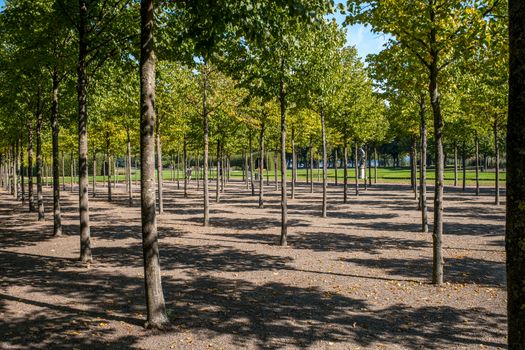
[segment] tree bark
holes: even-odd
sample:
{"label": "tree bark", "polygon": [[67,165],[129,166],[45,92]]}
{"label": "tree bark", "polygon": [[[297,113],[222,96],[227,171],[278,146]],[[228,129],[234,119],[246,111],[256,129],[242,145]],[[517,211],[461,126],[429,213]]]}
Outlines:
{"label": "tree bark", "polygon": [[254,170],[253,157],[252,139],[252,135],[250,131],[249,138],[249,153],[250,151],[249,158],[249,174],[251,191],[251,195],[255,197],[255,188],[253,170]]}
{"label": "tree bark", "polygon": [[313,176],[314,167],[313,152],[313,143],[312,136],[310,136],[310,142],[309,146],[310,160],[310,193],[313,193],[314,191]]}
{"label": "tree bark", "polygon": [[209,149],[209,126],[208,105],[207,100],[208,78],[207,72],[204,73],[203,90],[203,159],[203,216],[203,226],[209,226],[209,186],[208,179]]}
{"label": "tree bark", "polygon": [[343,151],[344,163],[343,165],[344,169],[344,176],[343,183],[344,181],[343,189],[344,193],[343,194],[343,201],[345,204],[348,203],[348,143],[346,135],[345,134],[344,143],[344,147]]}
{"label": "tree bark", "polygon": [[220,177],[221,165],[220,144],[220,140],[218,140],[217,143],[216,156],[217,160],[217,164],[216,183],[216,203],[220,203]]}
{"label": "tree bark", "polygon": [[259,141],[259,155],[260,153],[259,163],[259,208],[263,208],[264,206],[264,178],[263,174],[264,168],[264,138],[265,128],[265,124],[264,121],[261,125]]}
{"label": "tree bark", "polygon": [[128,127],[126,131],[127,133],[127,184],[128,202],[129,206],[132,206],[133,202],[132,181],[132,169],[131,150],[130,131]]}
{"label": "tree bark", "polygon": [[110,137],[109,133],[106,133],[106,161],[104,166],[105,172],[105,174],[107,178],[107,196],[108,201],[112,202],[112,196],[111,175],[111,166],[112,160],[111,162],[110,145]]}
{"label": "tree bark", "polygon": [[412,141],[411,150],[411,181],[414,197],[417,201],[417,144],[415,136]]}
{"label": "tree bark", "polygon": [[335,182],[336,187],[338,184],[338,151],[336,147],[334,150],[334,164]]}
{"label": "tree bark", "polygon": [[154,45],[153,41],[154,11],[153,0],[141,0],[141,54],[140,65],[141,111],[141,210],[144,274],[147,308],[147,328],[164,329],[168,327],[169,323],[166,313],[164,298],[162,288],[159,258],[158,238],[156,216],[155,183],[154,185],[155,169],[155,63]]}
{"label": "tree bark", "polygon": [[510,51],[509,88],[509,102],[507,136],[507,180],[506,187],[507,194],[506,207],[506,247],[507,297],[508,343],[509,350],[518,350],[525,349],[525,287],[525,166],[525,91],[522,86],[525,79],[525,20],[525,4],[519,0],[509,0],[509,30],[510,34],[509,47]]}
{"label": "tree bark", "polygon": [[188,167],[187,148],[187,141],[186,134],[184,134],[183,147],[183,160],[184,170],[183,168],[184,174],[184,198],[188,198]]}
{"label": "tree bark", "polygon": [[476,164],[475,171],[476,191],[476,196],[479,196],[480,192],[479,181],[479,141],[477,133],[477,131],[476,130],[475,137],[475,160]]}
{"label": "tree bark", "polygon": [[[42,188],[42,138],[41,140],[42,134],[43,112],[41,107],[37,113],[36,130],[36,166],[37,188],[37,199],[38,217],[38,221],[44,220],[44,208]],[[39,89],[38,103],[40,104],[40,91]]]}
{"label": "tree bark", "polygon": [[465,141],[463,141],[462,148],[462,191],[465,192],[466,190],[466,150]]}
{"label": "tree bark", "polygon": [[[286,172],[287,168],[286,159],[286,128],[287,130],[286,121],[286,94],[283,80],[281,77],[280,86],[280,93],[279,97],[280,107],[281,136],[281,229],[280,246],[287,246],[287,230],[288,226],[287,209],[287,191]],[[281,73],[284,71],[284,61],[282,61]]]}
{"label": "tree bark", "polygon": [[358,151],[358,144],[356,140],[355,145],[355,160],[354,164],[355,172],[355,192],[356,196],[359,196],[359,163],[358,158],[359,160]]}
{"label": "tree bark", "polygon": [[457,144],[458,143],[454,142],[454,186],[455,188],[458,184],[458,165]]}
{"label": "tree bark", "polygon": [[79,142],[79,194],[80,238],[80,260],[84,263],[88,263],[92,261],[90,238],[89,205],[88,190],[88,142],[87,127],[88,121],[87,98],[87,85],[88,83],[86,70],[88,50],[88,33],[87,29],[88,17],[88,1],[84,0],[79,0],[79,23],[78,27],[79,35],[79,53],[77,67],[77,96],[79,108],[78,130]]}
{"label": "tree bark", "polygon": [[53,236],[59,236],[62,234],[61,213],[60,203],[59,162],[59,110],[59,81],[58,72],[55,67],[53,73],[51,118],[52,138],[52,162],[53,170],[52,168],[53,182],[53,217],[54,221]]}
{"label": "tree bark", "polygon": [[21,194],[21,200],[23,205],[25,202],[25,190],[24,169],[24,153],[23,149],[24,149],[23,145],[23,141],[21,139],[20,143],[19,156],[19,166]]}
{"label": "tree bark", "polygon": [[28,164],[28,193],[29,211],[34,213],[35,209],[34,203],[33,184],[33,126],[32,121],[28,121],[27,125],[28,133],[28,146],[27,150]]}
{"label": "tree bark", "polygon": [[426,176],[426,167],[427,145],[427,136],[425,104],[425,98],[424,94],[421,94],[420,99],[420,135],[421,145],[420,154],[420,197],[419,204],[421,212],[422,224],[422,232],[428,232],[428,218],[427,199]]}
{"label": "tree bark", "polygon": [[322,206],[322,217],[325,218],[327,217],[327,151],[326,140],[325,119],[324,110],[321,110],[320,117],[321,115],[321,120],[322,142],[323,172],[323,183]]}
{"label": "tree bark", "polygon": [[292,140],[291,138],[292,154],[292,171],[291,192],[291,199],[295,199],[296,176],[297,172],[296,163],[295,140],[295,128],[293,125],[291,134]]}
{"label": "tree bark", "polygon": [[161,214],[164,212],[163,199],[163,176],[162,153],[162,147],[160,135],[160,121],[157,117],[156,129],[156,133],[157,165],[157,181],[158,203],[158,213]]}
{"label": "tree bark", "polygon": [[[429,67],[429,75],[430,77],[429,90],[434,119],[435,164],[435,184],[434,207],[433,244],[433,269],[432,280],[433,284],[440,285],[443,283],[443,268],[444,262],[442,252],[443,226],[443,207],[444,175],[443,133],[443,123],[440,102],[440,95],[438,89],[438,76],[439,72],[438,65],[438,52],[435,48],[436,38],[437,34],[436,29],[432,27],[430,31],[431,53],[431,63]],[[435,15],[434,8],[431,8],[430,13],[431,22],[435,23]]]}
{"label": "tree bark", "polygon": [[499,147],[498,136],[499,132],[498,128],[497,119],[495,116],[493,127],[494,138],[495,156],[495,203],[496,205],[500,205],[500,187],[499,180],[500,162]]}

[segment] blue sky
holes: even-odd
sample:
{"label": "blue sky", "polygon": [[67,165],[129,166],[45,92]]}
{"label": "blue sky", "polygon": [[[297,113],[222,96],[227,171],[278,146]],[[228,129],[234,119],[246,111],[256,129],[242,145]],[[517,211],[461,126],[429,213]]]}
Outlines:
{"label": "blue sky", "polygon": [[[373,53],[377,53],[382,50],[382,45],[386,42],[387,38],[385,35],[373,33],[366,26],[360,25],[354,25],[346,28],[347,30],[347,43],[356,47],[358,51],[359,56],[364,60],[368,54]],[[335,16],[337,23],[341,24],[344,20],[344,16],[343,16],[338,13]],[[0,0],[0,7],[4,6],[4,0]],[[336,3],[342,2],[344,0],[337,0]]]}

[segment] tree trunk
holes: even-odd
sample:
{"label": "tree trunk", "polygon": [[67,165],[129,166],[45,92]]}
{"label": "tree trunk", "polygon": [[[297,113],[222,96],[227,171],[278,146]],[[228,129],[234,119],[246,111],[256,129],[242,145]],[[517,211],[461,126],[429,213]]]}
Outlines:
{"label": "tree trunk", "polygon": [[71,152],[70,157],[70,192],[73,193],[74,188],[73,184],[74,186],[74,157],[73,152]]}
{"label": "tree trunk", "polygon": [[[92,190],[93,194],[92,194],[94,198],[96,197],[96,193],[97,175],[96,154],[95,144],[93,143],[93,167],[93,173],[92,186]],[[87,169],[86,167],[86,171],[88,171]],[[87,168],[87,163],[86,166]]]}
{"label": "tree trunk", "polygon": [[52,143],[52,151],[53,195],[53,217],[54,221],[53,236],[60,236],[62,233],[61,215],[60,200],[60,195],[59,158],[59,113],[59,82],[58,73],[55,67],[53,74],[52,104],[51,113]]}
{"label": "tree trunk", "polygon": [[500,187],[499,180],[500,160],[499,149],[498,134],[499,132],[498,127],[497,120],[496,116],[494,121],[493,128],[494,135],[495,157],[495,203],[496,205],[500,205]]}
{"label": "tree trunk", "polygon": [[[430,78],[429,90],[434,119],[435,164],[435,184],[434,207],[433,244],[433,269],[432,280],[433,284],[440,285],[443,283],[443,268],[444,262],[442,252],[443,224],[443,203],[444,181],[444,165],[443,142],[443,123],[440,104],[440,95],[438,89],[438,52],[433,48],[436,41],[436,29],[432,28],[430,38],[432,45],[431,53],[432,61],[429,74]],[[431,22],[435,22],[435,13],[433,7],[430,14],[431,18]]]}
{"label": "tree trunk", "polygon": [[325,121],[325,117],[324,112],[322,109],[320,114],[321,118],[322,143],[323,171],[323,183],[322,206],[322,217],[325,218],[327,217],[327,153],[326,138]]}
{"label": "tree trunk", "polygon": [[88,33],[87,29],[88,21],[88,1],[84,0],[79,0],[79,23],[78,27],[79,35],[79,53],[77,67],[78,78],[77,79],[77,96],[79,108],[78,130],[79,142],[79,194],[80,238],[80,260],[84,263],[88,263],[92,261],[90,238],[89,206],[88,189],[88,138],[87,131],[88,127],[87,94],[87,83],[86,60],[88,53],[87,47],[88,43]]}
{"label": "tree trunk", "polygon": [[363,171],[363,176],[364,176],[363,180],[364,190],[367,191],[367,180],[366,176],[367,172],[366,166],[367,168],[367,161],[368,155],[367,150],[365,145],[364,152],[364,157],[362,161]]}
{"label": "tree trunk", "polygon": [[19,142],[18,140],[13,144],[12,151],[12,163],[13,183],[13,193],[15,200],[17,200],[19,195],[18,190],[18,154]]}
{"label": "tree trunk", "polygon": [[457,144],[458,143],[454,142],[454,186],[455,188],[458,184],[458,159]]}
{"label": "tree trunk", "polygon": [[412,141],[411,150],[411,181],[412,188],[414,196],[414,199],[418,200],[417,199],[417,144],[415,136]]}
{"label": "tree trunk", "polygon": [[160,122],[157,118],[156,131],[156,137],[157,159],[157,181],[158,203],[158,213],[161,214],[164,212],[163,199],[163,176],[162,153],[162,148],[160,134]]}
{"label": "tree trunk", "polygon": [[268,187],[270,183],[269,176],[269,169],[270,159],[269,152],[266,152],[266,183]]}
{"label": "tree trunk", "polygon": [[131,150],[130,131],[128,127],[127,130],[127,184],[128,202],[129,206],[132,206],[133,202],[132,181],[132,169]]}
{"label": "tree trunk", "polygon": [[345,204],[348,203],[348,143],[346,135],[345,135],[343,148],[344,147],[343,151],[344,165],[343,163],[344,171],[344,176],[343,183],[344,181],[343,189],[344,193],[343,194],[343,201]]}
{"label": "tree trunk", "polygon": [[378,161],[377,150],[375,146],[374,149],[374,184],[377,184],[377,173]]}
{"label": "tree trunk", "polygon": [[359,160],[358,153],[358,144],[356,140],[355,145],[355,160],[354,164],[355,172],[355,192],[356,196],[359,196],[359,163],[358,158]]}
{"label": "tree trunk", "polygon": [[274,175],[275,191],[278,191],[278,155],[276,151],[274,154]]}
{"label": "tree trunk", "polygon": [[221,165],[220,146],[220,142],[218,139],[217,144],[216,155],[217,161],[217,165],[216,184],[216,203],[219,203],[220,201],[220,177]]}
{"label": "tree trunk", "polygon": [[203,166],[203,226],[209,226],[209,186],[208,179],[209,149],[209,127],[208,108],[207,99],[208,79],[207,72],[204,73],[203,100]]}
{"label": "tree trunk", "polygon": [[475,170],[476,192],[476,196],[479,196],[480,192],[479,181],[479,141],[477,133],[477,131],[476,130],[475,137],[475,158],[476,166]]}
{"label": "tree trunk", "polygon": [[183,161],[184,169],[183,167],[184,177],[184,198],[188,198],[188,167],[187,148],[187,141],[186,134],[184,135],[183,146]]}
{"label": "tree trunk", "polygon": [[141,212],[144,267],[144,275],[147,309],[147,328],[163,329],[168,327],[169,323],[166,313],[164,298],[161,281],[156,214],[155,186],[154,182],[155,172],[155,103],[155,59],[153,38],[154,12],[153,0],[141,0],[141,53],[140,66],[141,100]]}
{"label": "tree trunk", "polygon": [[462,191],[465,192],[466,190],[466,150],[465,141],[463,141],[462,148]]}
{"label": "tree trunk", "polygon": [[62,190],[64,191],[66,190],[65,175],[65,155],[63,150],[61,153],[61,160],[62,184]]}
{"label": "tree trunk", "polygon": [[24,158],[23,143],[24,142],[20,141],[19,158],[19,167],[21,190],[21,196],[22,204],[26,203],[25,202],[25,189],[24,168]]}
{"label": "tree trunk", "polygon": [[28,146],[27,150],[28,164],[28,193],[29,211],[34,213],[35,209],[34,203],[33,184],[33,125],[31,121],[28,121],[27,125],[28,131]]}
{"label": "tree trunk", "polygon": [[[38,221],[44,220],[44,208],[42,188],[42,138],[42,126],[43,118],[42,109],[40,107],[37,115],[36,132],[36,165],[37,187],[37,199],[38,217]],[[40,90],[38,100],[40,101]]]}
{"label": "tree trunk", "polygon": [[264,206],[264,178],[263,174],[264,168],[264,140],[265,126],[264,121],[261,125],[259,143],[259,151],[260,155],[259,166],[259,188],[260,186],[259,193],[259,208],[263,208]]}
{"label": "tree trunk", "polygon": [[368,158],[367,156],[368,164],[368,184],[371,188],[372,184],[372,159],[371,150],[369,146],[367,148],[367,152]]}
{"label": "tree trunk", "polygon": [[106,163],[104,167],[106,174],[107,177],[108,201],[112,202],[112,195],[111,176],[111,166],[112,160],[111,162],[110,145],[110,136],[108,132],[106,135]]}
{"label": "tree trunk", "polygon": [[245,153],[244,156],[244,163],[245,177],[244,182],[245,180],[246,189],[249,189],[249,173],[248,175],[249,169],[249,162],[248,158]]}
{"label": "tree trunk", "polygon": [[507,302],[508,338],[508,350],[525,350],[525,248],[525,119],[525,91],[522,86],[525,79],[525,27],[525,6],[522,0],[509,0],[509,12],[510,18],[509,25],[510,37],[509,102],[507,136],[507,164],[506,239]]}
{"label": "tree trunk", "polygon": [[313,176],[314,167],[313,150],[313,143],[312,136],[310,136],[309,152],[310,154],[310,193],[313,193],[314,191]]}
{"label": "tree trunk", "polygon": [[254,170],[253,159],[252,137],[252,135],[250,131],[249,138],[249,153],[250,151],[249,158],[249,174],[251,191],[251,195],[255,197],[255,188],[253,170]]}
{"label": "tree trunk", "polygon": [[423,92],[420,97],[420,137],[421,141],[420,158],[420,196],[419,204],[421,212],[422,224],[422,232],[428,232],[428,220],[427,199],[426,176],[426,167],[427,145],[427,131],[426,127],[425,104],[425,97]]}
{"label": "tree trunk", "polygon": [[295,199],[296,176],[297,174],[296,160],[295,143],[295,127],[292,127],[292,138],[291,142],[292,150],[292,171],[291,192],[291,199]]}
{"label": "tree trunk", "polygon": [[335,182],[336,187],[338,184],[338,156],[337,147],[334,151],[334,164]]}
{"label": "tree trunk", "polygon": [[[286,95],[284,86],[284,82],[281,77],[280,86],[280,94],[279,98],[280,106],[281,135],[281,229],[280,246],[287,246],[287,228],[288,224],[287,211],[287,192],[286,171],[287,169],[286,158]],[[285,71],[284,70],[284,61],[280,63],[282,63],[281,72]]]}

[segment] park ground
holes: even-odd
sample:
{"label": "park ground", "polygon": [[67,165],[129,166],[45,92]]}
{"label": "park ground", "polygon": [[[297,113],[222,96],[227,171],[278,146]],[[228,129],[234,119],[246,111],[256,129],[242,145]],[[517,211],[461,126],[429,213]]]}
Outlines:
{"label": "park ground", "polygon": [[46,221],[37,223],[35,215],[0,189],[0,349],[396,349],[501,349],[506,347],[506,311],[504,233],[504,205],[494,206],[492,188],[483,186],[481,197],[476,197],[471,186],[466,193],[451,187],[446,188],[444,253],[445,259],[445,285],[437,287],[430,284],[432,264],[432,234],[420,232],[420,215],[410,187],[400,184],[377,184],[356,197],[350,189],[349,204],[342,204],[341,186],[329,186],[328,218],[320,218],[320,187],[311,195],[307,186],[299,186],[296,199],[289,201],[289,247],[278,247],[280,228],[280,191],[275,191],[272,183],[266,189],[266,204],[263,210],[257,207],[258,199],[239,181],[229,182],[219,204],[211,203],[211,228],[201,227],[202,199],[192,180],[188,198],[168,180],[165,184],[165,213],[158,217],[164,293],[173,329],[165,334],[148,331],[143,328],[145,320],[140,215],[136,192],[134,205],[129,208],[123,184],[118,184],[111,203],[107,201],[102,185],[90,203],[94,262],[88,268],[79,264],[78,194],[67,187],[62,193],[64,236],[52,238],[51,188],[45,187]]}

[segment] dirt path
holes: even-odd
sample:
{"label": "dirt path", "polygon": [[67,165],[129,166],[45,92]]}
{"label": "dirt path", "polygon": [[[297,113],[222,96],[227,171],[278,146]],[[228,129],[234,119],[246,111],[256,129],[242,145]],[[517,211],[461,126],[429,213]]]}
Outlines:
{"label": "dirt path", "polygon": [[296,200],[290,200],[289,215],[291,224],[288,248],[277,247],[280,229],[279,192],[268,186],[265,209],[257,209],[258,197],[252,197],[241,183],[229,183],[221,204],[211,203],[211,228],[201,228],[201,199],[196,189],[191,189],[190,198],[182,199],[182,191],[169,183],[165,195],[165,213],[159,217],[164,291],[174,330],[163,334],[148,333],[141,327],[145,320],[139,207],[127,207],[122,185],[117,189],[114,202],[107,203],[102,186],[90,203],[91,211],[94,263],[87,269],[76,261],[79,254],[77,195],[63,191],[64,237],[52,238],[50,188],[45,188],[47,221],[38,223],[35,216],[0,189],[0,349],[107,349],[296,349],[505,349],[506,338],[504,239],[504,206],[495,207],[490,196],[477,197],[450,189],[446,191],[445,286],[437,288],[429,284],[431,273],[431,234],[420,233],[417,206],[408,187],[399,185],[377,185],[342,205],[341,188],[330,187],[329,218],[320,218],[320,196],[300,187]]}

